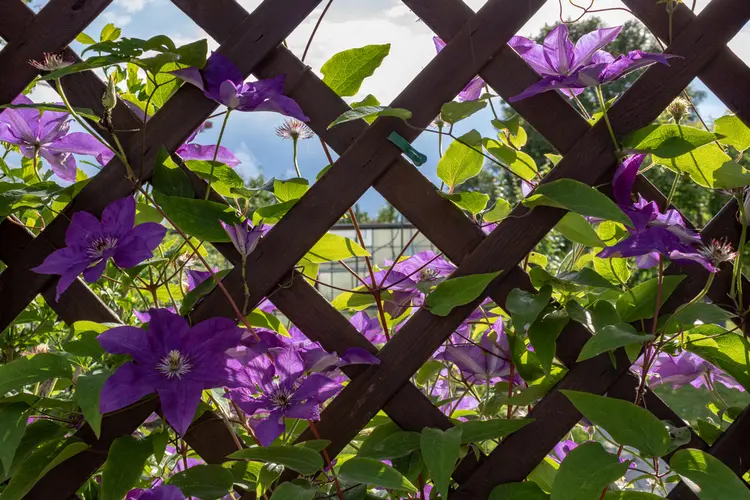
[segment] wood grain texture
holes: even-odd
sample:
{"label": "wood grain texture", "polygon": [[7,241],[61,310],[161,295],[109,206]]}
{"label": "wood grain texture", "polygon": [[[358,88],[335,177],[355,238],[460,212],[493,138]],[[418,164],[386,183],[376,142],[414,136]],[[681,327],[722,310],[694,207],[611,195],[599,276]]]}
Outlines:
{"label": "wood grain texture", "polygon": [[[43,233],[45,238],[38,238],[27,248],[19,265],[0,274],[0,300],[5,306],[0,311],[0,330],[4,329],[42,289],[57,281],[54,276],[40,275],[28,270],[40,264],[49,253],[51,247],[58,248],[62,246],[70,215],[77,211],[86,211],[98,216],[106,205],[115,200],[130,195],[133,191],[132,183],[127,179],[124,165],[116,157],[98,174],[87,185],[66,208],[63,213],[50,223]],[[155,156],[160,147],[164,146],[170,151],[175,151],[216,107],[216,103],[206,98],[201,91],[191,85],[184,85],[167,102],[163,108],[151,119],[147,130],[133,135],[134,139],[131,146],[126,152],[136,174],[142,180],[146,180],[151,176]],[[234,61],[245,77],[272,50],[319,4],[320,0],[265,0],[251,15],[246,17],[218,50]],[[145,149],[141,144],[141,134],[147,134]]]}

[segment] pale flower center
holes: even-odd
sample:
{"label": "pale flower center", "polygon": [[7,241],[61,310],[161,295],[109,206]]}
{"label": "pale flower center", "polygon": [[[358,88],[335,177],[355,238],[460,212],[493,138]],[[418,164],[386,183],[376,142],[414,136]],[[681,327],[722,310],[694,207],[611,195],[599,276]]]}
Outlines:
{"label": "pale flower center", "polygon": [[291,404],[291,399],[293,394],[291,390],[284,387],[278,387],[273,393],[270,397],[271,400],[276,407],[284,409],[289,407]]}
{"label": "pale flower center", "polygon": [[103,257],[103,253],[116,247],[119,238],[112,236],[100,236],[91,241],[88,249],[86,250],[89,257],[98,259]]}
{"label": "pale flower center", "polygon": [[418,281],[431,281],[435,280],[438,276],[438,272],[436,270],[428,268],[423,268],[425,269],[420,270],[418,274]]}
{"label": "pale flower center", "polygon": [[170,379],[175,378],[180,379],[185,375],[190,372],[193,366],[190,362],[188,357],[180,353],[180,351],[175,349],[170,351],[157,365],[156,369]]}

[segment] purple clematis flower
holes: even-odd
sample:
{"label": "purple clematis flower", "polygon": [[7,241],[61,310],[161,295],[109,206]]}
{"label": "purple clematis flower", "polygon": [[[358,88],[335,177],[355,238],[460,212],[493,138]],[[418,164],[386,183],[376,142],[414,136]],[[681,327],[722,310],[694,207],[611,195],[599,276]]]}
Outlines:
{"label": "purple clematis flower", "polygon": [[117,327],[106,331],[98,336],[99,344],[109,353],[130,355],[133,361],[123,364],[106,382],[101,392],[100,409],[102,413],[115,411],[134,403],[148,394],[158,393],[165,418],[179,435],[184,435],[194,416],[203,390],[218,387],[237,387],[240,379],[237,372],[230,364],[231,358],[226,354],[227,350],[238,345],[244,332],[231,320],[224,318],[215,318],[203,321],[191,328],[184,318],[165,309],[151,309],[147,332],[140,328],[128,326]]}
{"label": "purple clematis flower", "polygon": [[[277,337],[284,347],[290,347],[296,350],[302,358],[306,372],[328,372],[344,366],[355,364],[380,364],[380,360],[376,356],[361,348],[354,347],[346,349],[340,356],[335,352],[327,352],[320,343],[309,340],[300,329],[293,325],[288,329],[290,337]],[[275,349],[272,345],[270,351],[280,351],[283,349]]]}
{"label": "purple clematis flower", "polygon": [[[482,89],[484,88],[485,84],[484,80],[480,76],[475,76],[464,88],[458,95],[459,101],[472,101],[476,100],[480,97]],[[434,36],[433,40],[436,50],[439,53],[447,45],[440,37]]]}
{"label": "purple clematis flower", "polygon": [[129,491],[125,497],[125,500],[185,500],[185,497],[177,486],[169,485],[162,485],[149,489],[145,489],[137,488]]}
{"label": "purple clematis flower", "polygon": [[[451,346],[446,346],[444,351],[435,358],[453,362],[459,369],[467,380],[479,382],[507,380],[510,374],[511,358],[509,340],[504,331],[502,317],[492,325],[492,333],[489,329],[482,337],[479,344],[467,344]],[[496,335],[495,339],[491,338]]]}
{"label": "purple clematis flower", "polygon": [[426,250],[394,264],[390,261],[384,261],[386,267],[392,267],[389,273],[388,269],[375,273],[375,282],[392,291],[392,299],[386,303],[386,309],[393,318],[397,317],[404,313],[410,306],[418,307],[423,305],[426,291],[432,286],[437,284],[455,271],[456,267],[445,259],[437,255],[432,251]]}
{"label": "purple clematis flower", "polygon": [[136,200],[131,196],[117,200],[109,204],[102,212],[101,221],[91,214],[83,211],[74,213],[65,236],[66,247],[55,251],[47,257],[43,263],[31,270],[41,274],[61,275],[56,291],[56,301],[81,272],[87,282],[95,282],[101,277],[110,258],[121,268],[131,268],[152,257],[154,249],[158,247],[166,233],[166,228],[157,223],[143,223],[134,227]]}
{"label": "purple clematis flower", "polygon": [[[144,324],[150,322],[150,313],[147,311],[143,311],[133,310],[133,314],[138,321]],[[173,305],[166,308],[170,312],[178,314]]]}
{"label": "purple clematis flower", "polygon": [[630,199],[630,194],[640,166],[646,155],[640,154],[630,156],[619,165],[613,177],[613,196],[616,202],[631,220],[634,228],[627,228],[631,235],[612,246],[605,248],[597,256],[601,258],[618,257],[638,257],[638,266],[643,269],[657,266],[661,255],[677,262],[697,262],[713,273],[719,270],[705,254],[705,247],[699,235],[687,228],[682,216],[674,208],[662,213],[655,202],[647,202],[641,195],[634,204]]}
{"label": "purple clematis flower", "polygon": [[240,373],[241,387],[230,391],[227,396],[249,415],[263,414],[267,417],[262,420],[253,420],[251,424],[261,445],[268,446],[283,433],[285,427],[284,422],[285,417],[309,420],[318,420],[321,404],[339,392],[342,385],[323,375],[315,373],[302,378],[305,369],[303,359],[294,347],[288,347],[278,352],[273,364],[268,356],[259,356],[250,361]]}
{"label": "purple clematis flower", "polygon": [[194,131],[184,143],[175,152],[184,160],[194,160],[213,161],[216,154],[216,161],[227,165],[232,168],[242,163],[231,151],[223,146],[219,146],[217,153],[216,149],[216,145],[207,146],[193,143],[198,134],[207,128],[206,124],[211,122],[204,122],[198,129]]}
{"label": "purple clematis flower", "polygon": [[562,463],[566,456],[574,449],[578,447],[577,443],[571,440],[565,440],[560,442],[555,446],[551,455],[558,463]]}
{"label": "purple clematis flower", "polygon": [[272,111],[304,121],[309,120],[295,101],[283,94],[285,75],[253,82],[244,82],[244,78],[238,68],[225,56],[217,52],[213,52],[202,69],[193,67],[174,71],[171,73],[204,91],[205,96],[225,106],[231,110],[246,111]]}
{"label": "purple clematis flower", "polygon": [[537,44],[532,40],[518,36],[512,38],[508,43],[543,79],[508,100],[514,102],[551,90],[559,90],[569,97],[582,93],[585,88],[613,81],[637,69],[656,63],[668,65],[668,60],[673,55],[648,53],[638,50],[631,51],[616,58],[602,49],[619,35],[622,27],[604,28],[596,30],[581,37],[574,46],[568,35],[568,27],[564,24],[560,24],[547,35],[543,44]]}
{"label": "purple clematis flower", "polygon": [[[455,399],[451,397],[450,385],[447,381],[448,375],[447,371],[443,370],[431,391],[430,395],[437,398],[436,404],[443,413],[448,416],[452,416],[456,411],[465,410],[471,410],[476,409],[479,405],[479,401],[469,392],[461,394]],[[450,400],[444,404],[440,402],[444,400]],[[458,418],[461,420],[466,420],[461,417]]]}
{"label": "purple clematis flower", "polygon": [[[0,114],[0,140],[18,146],[22,154],[28,158],[33,158],[35,149],[38,151],[39,156],[47,160],[55,174],[63,180],[72,182],[76,181],[76,161],[72,154],[90,155],[96,158],[103,166],[115,155],[99,141],[89,134],[78,132],[69,133],[69,116],[67,112],[45,111],[29,108],[9,108]],[[19,95],[11,103],[29,105],[34,104],[27,96]]]}
{"label": "purple clematis flower", "polygon": [[386,342],[386,340],[380,320],[376,317],[371,317],[364,311],[360,311],[353,315],[350,322],[357,330],[360,333],[373,344],[381,344]]}
{"label": "purple clematis flower", "polygon": [[[187,288],[188,292],[193,290],[202,283],[211,277],[211,272],[194,269],[188,269],[186,272]],[[215,275],[219,271],[218,267],[213,266],[212,270]]]}
{"label": "purple clematis flower", "polygon": [[228,224],[220,220],[221,225],[227,233],[234,246],[244,260],[255,249],[260,239],[264,233],[262,223],[254,227],[248,219],[238,224]]}
{"label": "purple clematis flower", "polygon": [[727,387],[744,391],[743,387],[721,370],[693,353],[684,351],[676,356],[672,356],[662,351],[650,369],[648,381],[652,387],[657,385],[668,384],[675,389],[689,384],[697,388],[708,386],[707,378],[713,383],[718,382]]}

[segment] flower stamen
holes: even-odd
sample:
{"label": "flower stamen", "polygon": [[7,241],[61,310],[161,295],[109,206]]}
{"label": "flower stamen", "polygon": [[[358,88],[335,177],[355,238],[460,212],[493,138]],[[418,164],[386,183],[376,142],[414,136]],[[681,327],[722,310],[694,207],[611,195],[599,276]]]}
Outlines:
{"label": "flower stamen", "polygon": [[180,351],[175,349],[170,351],[156,366],[157,371],[158,371],[170,379],[175,378],[180,379],[189,372],[193,367],[188,358],[188,357],[180,353]]}

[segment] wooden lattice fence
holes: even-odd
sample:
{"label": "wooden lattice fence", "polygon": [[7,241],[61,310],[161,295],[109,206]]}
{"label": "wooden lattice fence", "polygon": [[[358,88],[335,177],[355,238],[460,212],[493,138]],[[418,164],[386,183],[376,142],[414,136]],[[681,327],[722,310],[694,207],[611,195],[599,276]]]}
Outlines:
{"label": "wooden lattice fence", "polygon": [[[269,77],[286,73],[286,94],[295,99],[311,119],[309,125],[340,157],[260,243],[247,262],[252,306],[267,296],[306,336],[337,353],[356,345],[377,354],[382,364],[344,369],[351,381],[323,412],[318,429],[321,438],[330,439],[329,455],[338,454],[381,408],[403,429],[418,431],[427,426],[447,429],[452,423],[409,380],[486,295],[502,307],[511,289],[534,290],[519,263],[565,214],[559,209],[518,207],[488,237],[415,169],[387,139],[394,130],[410,142],[477,73],[503,98],[516,95],[539,78],[506,43],[543,4],[545,0],[490,0],[476,15],[460,0],[403,0],[447,45],[398,96],[391,106],[412,110],[411,127],[396,119],[380,118],[371,127],[359,120],[330,129],[326,126],[349,107],[281,43],[319,4],[321,0],[266,0],[250,14],[233,0],[172,0],[222,47],[218,50],[235,62],[245,76]],[[440,318],[422,309],[378,352],[352,325],[293,270],[296,263],[371,185],[459,267],[454,276],[503,271],[479,299]],[[726,46],[750,18],[750,3],[746,0],[713,0],[697,17],[684,5],[673,13],[673,41],[665,51],[679,56],[667,67],[658,65],[648,69],[608,112],[617,137],[647,126],[697,76],[748,126],[750,126],[750,70]],[[558,390],[573,389],[634,401],[637,382],[626,356],[620,351],[615,368],[605,354],[578,364],[575,360],[590,334],[580,325],[571,321],[557,340],[557,356],[569,369],[567,376],[530,411],[534,422],[503,440],[489,456],[467,455],[453,475],[459,486],[455,498],[486,498],[496,484],[523,480],[582,417]],[[0,224],[0,259],[9,267],[0,274],[0,332],[40,294],[67,324],[77,321],[120,322],[82,281],[76,281],[57,303],[54,299],[54,278],[29,271],[63,243],[70,215],[79,210],[99,215],[107,204],[134,191],[123,164],[115,158],[78,194],[66,209],[37,236],[6,220]],[[38,74],[27,62],[64,49],[112,0],[51,0],[36,16],[21,0],[0,0],[0,34],[8,43],[0,54],[0,104],[10,103]],[[545,93],[512,106],[564,156],[543,182],[567,177],[596,186],[608,183],[617,161],[607,129],[602,122],[592,127],[559,93]],[[114,129],[135,131],[122,134],[127,155],[143,159],[139,181],[149,182],[157,149],[164,144],[173,153],[217,106],[193,86],[183,86],[144,127],[122,104],[114,108]],[[92,447],[57,466],[39,481],[26,498],[69,498],[101,464],[113,439],[133,432],[159,405],[153,399],[104,417],[100,439],[85,425],[77,434]],[[693,433],[687,446],[709,451],[741,476],[750,464],[750,415],[746,409],[712,447]],[[220,417],[206,412],[189,429],[185,440],[209,463],[219,463],[237,447]],[[100,114],[103,83],[91,71],[65,77],[62,82],[73,106],[89,108]],[[668,38],[668,13],[653,0],[623,0],[636,16],[664,41]],[[735,201],[728,203],[701,232],[705,239],[726,238],[736,245],[740,234]],[[679,268],[676,264],[668,270],[688,276],[664,307],[667,312],[696,295],[707,279],[700,267]],[[190,313],[192,323],[218,315],[233,317],[233,310],[216,290]],[[726,304],[732,269],[724,269],[714,281],[708,296],[717,304]],[[681,423],[681,419],[651,391],[641,403],[659,418]],[[244,299],[242,272],[237,266],[223,282],[237,300]],[[635,189],[662,206],[666,198],[641,175]],[[231,244],[214,245],[234,265],[241,260]],[[669,499],[696,498],[683,483],[670,492]],[[206,183],[192,175],[197,198],[205,195]],[[223,197],[211,192],[211,200],[223,202]],[[312,439],[309,430],[298,439]]]}

